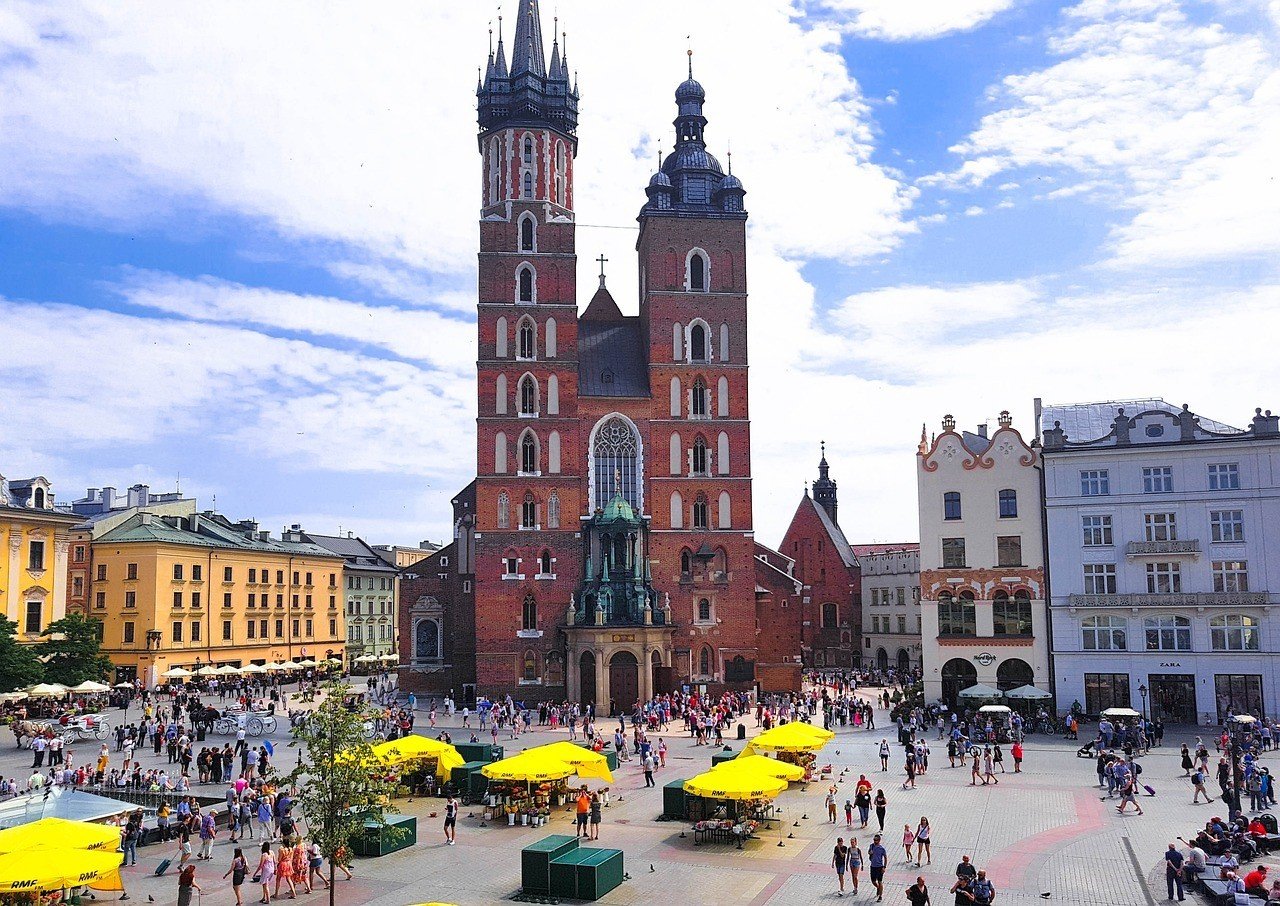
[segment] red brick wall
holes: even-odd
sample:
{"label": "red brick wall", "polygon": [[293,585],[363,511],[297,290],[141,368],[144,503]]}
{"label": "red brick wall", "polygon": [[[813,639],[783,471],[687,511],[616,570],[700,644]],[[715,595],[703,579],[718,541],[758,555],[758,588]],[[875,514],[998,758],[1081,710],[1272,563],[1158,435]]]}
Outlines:
{"label": "red brick wall", "polygon": [[[780,546],[780,552],[795,560],[794,574],[805,585],[804,621],[809,624],[803,627],[806,663],[813,664],[812,655],[820,650],[827,665],[850,666],[857,653],[861,630],[860,571],[845,566],[838,550],[829,537],[812,501],[806,497],[796,511]],[[838,605],[837,626],[824,626],[822,622],[822,605],[829,602]]]}

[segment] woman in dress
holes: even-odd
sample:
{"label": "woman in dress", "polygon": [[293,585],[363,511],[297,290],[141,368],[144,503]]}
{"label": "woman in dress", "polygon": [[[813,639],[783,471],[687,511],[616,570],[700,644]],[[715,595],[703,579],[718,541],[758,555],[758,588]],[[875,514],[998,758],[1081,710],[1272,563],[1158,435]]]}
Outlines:
{"label": "woman in dress", "polygon": [[224,879],[230,875],[232,879],[232,886],[235,897],[236,906],[243,906],[241,888],[247,874],[248,866],[242,848],[236,847],[230,867],[224,875]]}
{"label": "woman in dress", "polygon": [[922,855],[928,858],[924,864],[931,864],[931,827],[928,817],[922,816],[916,831],[916,844],[917,848],[916,857],[917,866],[921,865],[921,859]]}
{"label": "woman in dress", "polygon": [[276,868],[275,895],[279,898],[281,882],[286,884],[291,899],[296,897],[296,889],[293,882],[293,873],[292,850],[283,840],[276,854]]}
{"label": "woman in dress", "polygon": [[906,856],[906,860],[909,862],[912,860],[913,854],[912,848],[915,842],[915,835],[909,824],[904,824],[902,840]]}
{"label": "woman in dress", "polygon": [[300,840],[292,848],[292,876],[296,883],[304,887],[304,892],[310,894],[312,890],[310,883],[308,866],[304,847]]}
{"label": "woman in dress", "polygon": [[1184,771],[1184,776],[1190,776],[1190,772],[1194,765],[1188,746],[1184,743],[1181,747],[1181,766]]}
{"label": "woman in dress", "polygon": [[269,904],[271,898],[270,885],[276,873],[276,865],[269,840],[264,840],[261,847],[260,860],[254,874],[260,882],[262,887],[262,896],[259,902],[263,904]]}

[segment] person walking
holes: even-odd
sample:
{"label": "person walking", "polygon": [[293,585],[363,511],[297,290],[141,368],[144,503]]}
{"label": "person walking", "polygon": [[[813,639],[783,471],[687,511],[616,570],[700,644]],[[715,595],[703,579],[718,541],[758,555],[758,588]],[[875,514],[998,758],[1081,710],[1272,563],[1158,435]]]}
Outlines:
{"label": "person walking", "polygon": [[904,824],[902,839],[902,843],[906,854],[906,860],[908,863],[912,861],[913,853],[913,846],[915,842],[915,834],[909,824]]}
{"label": "person walking", "polygon": [[839,886],[837,896],[843,897],[845,888],[845,875],[847,868],[848,848],[844,843],[843,837],[839,837],[833,851],[832,865],[836,872]]}
{"label": "person walking", "polygon": [[1001,773],[1005,773],[1006,772],[1003,761],[1003,753],[1000,745],[997,742],[993,747],[993,760],[995,765],[998,765]]}
{"label": "person walking", "polygon": [[321,848],[318,842],[313,839],[307,844],[306,850],[307,862],[307,883],[314,890],[318,885],[313,882],[318,880],[320,885],[328,890],[329,884],[322,871],[323,861],[323,856]]}
{"label": "person walking", "polygon": [[655,761],[651,752],[644,754],[642,762],[646,788],[651,788],[656,786],[654,776]]}
{"label": "person walking", "polygon": [[230,867],[223,877],[225,880],[229,875],[232,880],[232,885],[236,906],[243,906],[241,888],[247,875],[248,867],[242,849],[237,847],[234,852]]}
{"label": "person walking", "polygon": [[188,864],[179,871],[177,879],[178,895],[177,902],[178,906],[191,906],[192,896],[192,890],[202,892],[200,887],[195,881],[195,865]]}
{"label": "person walking", "polygon": [[1024,752],[1021,740],[1016,740],[1012,745],[1011,750],[1011,754],[1013,758],[1015,766],[1014,773],[1021,773],[1021,767]]}
{"label": "person walking", "polygon": [[1191,775],[1191,780],[1194,790],[1193,804],[1198,804],[1200,795],[1204,795],[1206,804],[1214,801],[1214,797],[1209,796],[1204,785],[1204,772],[1197,766]]}
{"label": "person walking", "polygon": [[906,896],[910,906],[932,906],[929,891],[923,877],[917,877],[916,883],[907,888],[906,892]]}
{"label": "person walking", "polygon": [[931,864],[931,825],[927,816],[922,816],[916,831],[916,844],[917,848],[916,857],[917,868],[921,865],[922,856],[926,858],[925,864]]}
{"label": "person walking", "polygon": [[971,883],[968,877],[960,876],[950,888],[950,892],[954,894],[954,900],[955,906],[972,906],[975,902],[975,898],[971,888]]}
{"label": "person walking", "polygon": [[178,848],[179,862],[179,868],[184,867],[191,858],[192,854],[192,846],[190,840],[190,830],[188,825],[184,823],[181,827],[179,833],[179,844]]}
{"label": "person walking", "polygon": [[977,785],[981,777],[981,755],[977,748],[972,749],[971,778],[970,785]]}
{"label": "person walking", "polygon": [[1181,744],[1181,766],[1184,771],[1184,775],[1189,777],[1194,764],[1187,743]]}
{"label": "person walking", "polygon": [[1176,892],[1176,899],[1180,901],[1185,900],[1183,877],[1183,870],[1184,857],[1172,841],[1164,855],[1166,870],[1166,876],[1168,899],[1173,900]]}
{"label": "person walking", "polygon": [[887,863],[887,852],[881,842],[881,835],[876,834],[873,839],[873,843],[868,849],[869,877],[877,893],[876,902],[883,902],[883,889],[885,868]]}
{"label": "person walking", "polygon": [[994,765],[992,751],[989,747],[984,747],[983,754],[983,785],[993,782],[998,784],[999,780],[995,776],[993,770]]}
{"label": "person walking", "polygon": [[858,894],[860,873],[863,866],[864,860],[863,854],[859,846],[856,838],[851,838],[849,845],[849,858],[848,860],[852,891],[853,896]]}
{"label": "person walking", "polygon": [[446,844],[450,846],[455,845],[456,826],[456,822],[458,811],[458,800],[451,794],[446,801],[443,828]]}
{"label": "person walking", "polygon": [[878,824],[878,830],[883,833],[885,820],[887,809],[887,798],[884,793],[883,789],[879,789],[874,800],[874,806]]}
{"label": "person walking", "polygon": [[985,869],[979,869],[976,879],[971,882],[970,887],[974,900],[974,906],[991,906],[996,895],[996,891],[993,883],[987,879]]}
{"label": "person walking", "polygon": [[1133,773],[1126,772],[1121,789],[1120,804],[1115,808],[1119,814],[1125,814],[1127,805],[1133,805],[1138,815],[1145,814],[1137,801],[1136,794],[1137,781]]}
{"label": "person walking", "polygon": [[264,839],[261,846],[260,859],[253,878],[262,885],[262,896],[258,902],[262,904],[269,904],[271,899],[270,885],[276,875],[276,863],[271,848],[270,840]]}
{"label": "person walking", "polygon": [[833,785],[826,794],[824,802],[827,811],[829,823],[836,824],[838,819],[837,812],[835,794],[836,789]]}
{"label": "person walking", "polygon": [[851,800],[847,799],[844,805],[844,810],[846,821],[846,829],[853,830],[853,812],[854,808]]}
{"label": "person walking", "polygon": [[882,739],[879,748],[879,755],[882,767],[881,768],[882,772],[888,772],[888,763],[890,755],[890,748],[887,739]]}
{"label": "person walking", "polygon": [[855,794],[855,804],[858,810],[862,829],[866,829],[868,825],[870,808],[872,801],[871,793],[869,788],[863,789],[860,786]]}

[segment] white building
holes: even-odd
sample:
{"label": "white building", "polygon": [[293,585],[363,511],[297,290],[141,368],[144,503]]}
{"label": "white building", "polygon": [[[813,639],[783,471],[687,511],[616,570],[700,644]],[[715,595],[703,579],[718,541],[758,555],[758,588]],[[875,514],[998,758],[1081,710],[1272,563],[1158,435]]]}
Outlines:
{"label": "white building", "polygon": [[1054,668],[1059,711],[1078,700],[1091,715],[1113,705],[1145,709],[1169,722],[1216,724],[1228,711],[1274,716],[1280,703],[1277,673],[1280,632],[1268,619],[1280,599],[1280,418],[1259,410],[1248,430],[1234,429],[1159,400],[1044,407],[1042,415]]}
{"label": "white building", "polygon": [[862,610],[863,662],[884,670],[892,668],[900,672],[919,669],[921,665],[920,558],[918,542],[898,544],[858,545],[853,547],[861,568],[861,604]]}
{"label": "white building", "polygon": [[1045,606],[1040,458],[1037,449],[1027,444],[1005,411],[1000,414],[998,429],[988,437],[986,424],[975,433],[957,433],[953,416],[944,417],[943,430],[930,444],[922,434],[918,455],[920,545],[921,637],[925,698],[955,705],[957,692],[979,683],[1005,690],[1028,684],[1049,690],[1048,624]]}

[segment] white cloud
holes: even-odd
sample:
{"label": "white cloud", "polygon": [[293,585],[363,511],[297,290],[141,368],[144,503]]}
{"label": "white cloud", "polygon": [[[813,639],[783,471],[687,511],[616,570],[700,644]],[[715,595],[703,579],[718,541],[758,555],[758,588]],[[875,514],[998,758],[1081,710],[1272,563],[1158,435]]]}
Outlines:
{"label": "white cloud", "polygon": [[819,5],[846,19],[846,29],[863,36],[893,41],[935,38],[949,33],[967,31],[984,24],[1014,6],[1018,0],[819,0]]}
{"label": "white cloud", "polygon": [[1066,168],[1084,177],[1081,183],[1050,195],[1099,193],[1117,205],[1124,220],[1112,232],[1110,248],[1116,264],[1183,264],[1210,259],[1269,254],[1280,251],[1280,232],[1274,228],[1280,197],[1271,162],[1280,132],[1280,71],[1273,28],[1258,20],[1238,30],[1221,23],[1192,21],[1175,0],[1088,0],[1066,11],[1064,28],[1048,45],[1059,61],[1044,69],[1007,77],[991,94],[997,109],[985,116],[975,131],[952,149],[967,158],[956,172],[926,179],[921,184],[978,185],[1006,171]]}
{"label": "white cloud", "polygon": [[134,305],[199,321],[298,333],[313,337],[343,340],[385,350],[403,358],[426,363],[460,375],[472,373],[475,359],[475,321],[444,317],[434,312],[366,305],[335,298],[304,295],[237,284],[209,277],[193,280],[150,271],[131,271],[117,290]]}

